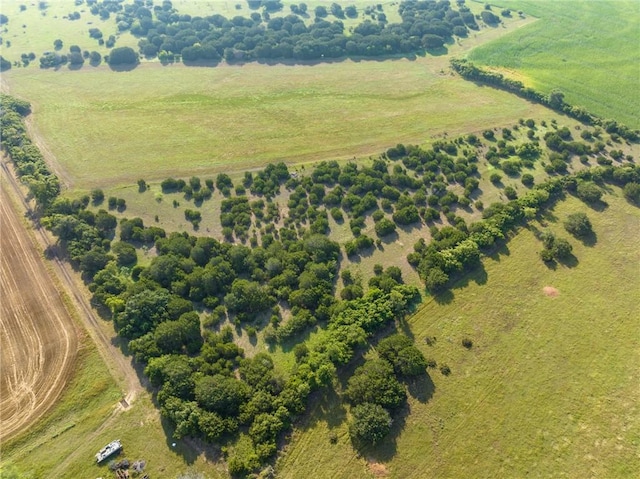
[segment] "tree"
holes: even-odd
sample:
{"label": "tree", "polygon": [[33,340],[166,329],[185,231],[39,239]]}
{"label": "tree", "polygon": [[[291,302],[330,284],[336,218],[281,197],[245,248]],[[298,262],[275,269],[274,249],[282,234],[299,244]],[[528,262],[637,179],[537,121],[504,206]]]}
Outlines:
{"label": "tree", "polygon": [[593,182],[589,181],[579,181],[577,188],[577,196],[584,201],[588,203],[594,203],[599,202],[603,194],[601,189]]}
{"label": "tree", "polygon": [[425,373],[427,365],[426,360],[420,351],[407,336],[400,334],[394,334],[380,341],[376,349],[380,358],[387,360],[393,367],[396,374],[404,376],[416,376]]}
{"label": "tree", "polygon": [[59,39],[56,39],[53,43],[55,50],[59,50],[62,49],[63,45],[63,41]]}
{"label": "tree", "polygon": [[564,223],[565,229],[571,234],[577,237],[583,237],[588,235],[592,233],[592,225],[589,219],[585,213],[581,212],[577,212],[569,215]]}
{"label": "tree", "polygon": [[572,246],[567,240],[562,238],[559,238],[555,240],[552,250],[553,256],[557,259],[562,260],[568,258],[571,254],[572,250]]}
{"label": "tree", "polygon": [[317,6],[315,9],[315,16],[318,18],[322,18],[327,17],[328,13],[326,7],[322,6]]}
{"label": "tree", "polygon": [[626,199],[631,202],[636,204],[640,204],[640,184],[633,182],[631,182],[626,184],[623,188],[623,193]]}
{"label": "tree", "polygon": [[108,60],[109,65],[136,64],[138,63],[138,54],[130,47],[118,47],[112,49],[109,55]]}
{"label": "tree", "polygon": [[383,218],[375,224],[375,228],[376,234],[380,237],[386,236],[396,231],[396,226],[394,222],[393,222],[387,218]]}
{"label": "tree", "polygon": [[130,266],[134,265],[137,261],[137,255],[136,250],[131,244],[124,242],[115,242],[111,248],[112,252],[116,254],[118,264],[121,266]]}
{"label": "tree", "polygon": [[550,107],[556,109],[561,108],[564,103],[564,94],[561,90],[557,89],[553,89],[550,93],[548,97],[548,102]]}
{"label": "tree", "polygon": [[355,443],[375,444],[381,441],[390,431],[392,421],[388,411],[377,404],[368,403],[364,403],[354,407],[351,412],[352,418],[349,424],[349,432],[350,436]]}
{"label": "tree", "polygon": [[237,414],[242,404],[250,398],[251,393],[250,389],[244,382],[232,377],[217,375],[212,376],[205,376],[197,380],[195,386],[195,396],[197,401],[200,406],[209,411],[218,413],[224,416],[233,416]]}
{"label": "tree", "polygon": [[349,380],[345,394],[348,399],[352,404],[373,403],[390,409],[394,409],[400,406],[406,399],[406,394],[404,389],[394,376],[392,367],[386,360],[380,359],[376,359],[367,361],[355,371],[353,375]]}

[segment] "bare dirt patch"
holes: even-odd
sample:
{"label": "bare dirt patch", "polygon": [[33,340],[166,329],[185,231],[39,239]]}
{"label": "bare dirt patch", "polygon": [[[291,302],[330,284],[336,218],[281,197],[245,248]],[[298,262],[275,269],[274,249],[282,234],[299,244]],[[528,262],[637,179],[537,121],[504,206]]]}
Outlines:
{"label": "bare dirt patch", "polygon": [[547,297],[551,297],[553,298],[557,297],[560,293],[559,293],[558,289],[555,288],[551,286],[546,286],[543,288],[543,292]]}
{"label": "bare dirt patch", "polygon": [[22,431],[30,424],[43,415],[55,402],[73,373],[78,345],[78,338],[74,323],[44,263],[14,208],[8,193],[4,188],[0,188],[0,319],[0,442]]}
{"label": "bare dirt patch", "polygon": [[380,463],[374,462],[369,462],[368,465],[369,471],[372,473],[374,477],[379,478],[387,477],[389,473],[389,472],[385,465]]}

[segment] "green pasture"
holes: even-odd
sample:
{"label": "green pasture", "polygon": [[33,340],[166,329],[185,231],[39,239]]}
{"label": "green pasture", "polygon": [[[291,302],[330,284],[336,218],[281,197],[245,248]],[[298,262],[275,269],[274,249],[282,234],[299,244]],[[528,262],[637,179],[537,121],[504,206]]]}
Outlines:
{"label": "green pasture", "polygon": [[[279,477],[355,478],[378,477],[402,478],[499,477],[587,477],[628,478],[640,469],[637,451],[640,441],[638,374],[640,338],[638,299],[640,292],[638,234],[640,227],[640,210],[623,200],[620,190],[613,188],[603,197],[607,207],[595,211],[573,197],[562,202],[542,220],[525,229],[483,263],[483,269],[463,280],[449,297],[427,301],[418,313],[399,326],[414,339],[426,357],[451,367],[451,376],[443,376],[438,369],[430,369],[430,378],[411,384],[408,410],[395,421],[391,435],[380,447],[358,452],[349,443],[346,422],[348,411],[333,390],[315,400],[312,412],[298,428],[279,463]],[[575,258],[566,265],[545,266],[538,254],[542,246],[535,233],[547,228],[570,240]],[[593,224],[595,237],[584,243],[573,238],[560,225],[569,213],[584,210]],[[461,345],[462,338],[470,338],[474,345],[469,351]],[[557,288],[557,297],[545,295],[544,287]],[[426,344],[426,337],[436,337],[433,347]],[[338,437],[336,445],[329,442],[330,432]]]}
{"label": "green pasture", "polygon": [[520,117],[541,117],[545,109],[503,92],[473,84],[445,73],[446,61],[429,57],[424,59],[327,63],[310,66],[273,66],[257,64],[211,68],[191,68],[180,65],[143,64],[131,72],[114,72],[104,67],[73,72],[26,69],[11,70],[4,75],[12,94],[32,101],[35,130],[61,167],[61,175],[68,184],[81,188],[132,183],[141,177],[149,181],[258,167],[270,161],[305,162],[376,155],[399,142],[420,144],[431,136],[477,131],[490,126],[510,125]]}
{"label": "green pasture", "polygon": [[640,43],[638,39],[640,32],[640,3],[626,0],[606,1],[577,1],[525,0],[519,1],[499,0],[500,7],[493,7],[494,13],[499,14],[503,7],[511,8],[515,17],[520,10],[541,20],[492,42],[481,45],[468,54],[471,61],[498,68],[540,91],[549,92],[555,88],[561,88],[570,104],[579,105],[596,114],[606,118],[613,118],[635,128],[640,127]]}

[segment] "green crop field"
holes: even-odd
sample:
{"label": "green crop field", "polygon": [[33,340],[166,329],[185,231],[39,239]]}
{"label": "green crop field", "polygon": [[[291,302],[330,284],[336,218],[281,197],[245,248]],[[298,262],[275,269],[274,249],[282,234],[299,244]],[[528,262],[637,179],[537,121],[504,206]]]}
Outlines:
{"label": "green crop field", "polygon": [[[349,442],[345,420],[348,413],[333,390],[316,401],[314,410],[295,434],[279,464],[279,477],[355,478],[360,477],[589,477],[628,478],[640,469],[637,451],[640,441],[638,369],[640,345],[639,308],[640,282],[638,238],[640,210],[625,202],[617,188],[604,197],[608,208],[595,212],[573,197],[559,204],[544,221],[520,232],[506,247],[484,261],[484,269],[465,280],[443,304],[430,300],[404,327],[427,357],[450,366],[452,373],[447,378],[436,369],[430,369],[430,379],[415,384],[409,400],[409,414],[395,424],[392,434],[380,447],[357,454]],[[539,258],[540,244],[533,232],[548,227],[562,237],[569,237],[561,224],[569,213],[584,210],[592,221],[597,240],[590,246],[571,238],[576,264],[549,269]],[[466,336],[474,341],[469,351],[460,344]],[[337,444],[331,444],[328,437],[332,431],[338,436]],[[435,345],[427,346],[424,338],[436,336]]]}
{"label": "green crop field", "polygon": [[640,127],[640,42],[638,42],[640,18],[640,3],[633,1],[513,1],[501,0],[493,10],[499,14],[502,6],[512,9],[515,16],[518,9],[541,20],[507,36],[474,49],[469,55],[470,59],[478,63],[496,67],[540,91],[549,92],[555,88],[561,88],[570,104],[582,106],[600,116],[615,119],[635,128]]}

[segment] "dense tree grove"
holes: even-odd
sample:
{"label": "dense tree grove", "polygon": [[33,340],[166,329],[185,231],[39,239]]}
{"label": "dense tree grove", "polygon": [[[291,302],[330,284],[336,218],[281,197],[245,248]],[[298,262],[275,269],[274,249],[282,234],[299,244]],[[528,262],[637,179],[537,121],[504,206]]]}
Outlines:
{"label": "dense tree grove", "polygon": [[[99,188],[75,200],[59,196],[59,184],[26,134],[23,118],[30,110],[30,105],[2,94],[0,108],[2,147],[35,198],[42,224],[53,232],[74,266],[82,272],[95,302],[109,312],[119,335],[129,341],[129,347],[136,360],[143,363],[163,415],[175,426],[175,437],[190,436],[223,443],[244,435],[253,447],[229,458],[229,469],[240,474],[254,471],[275,454],[277,441],[306,406],[310,393],[333,382],[337,369],[347,364],[380,330],[409,313],[421,296],[417,288],[403,284],[401,268],[376,266],[366,285],[343,269],[341,276],[346,288],[335,294],[341,259],[377,247],[398,228],[430,225],[430,241],[419,239],[408,257],[430,292],[440,293],[456,278],[478,265],[482,254],[564,194],[574,194],[588,201],[599,201],[605,181],[622,187],[629,201],[637,201],[640,170],[634,163],[604,164],[570,173],[554,170],[549,179],[519,192],[516,198],[483,207],[481,220],[469,224],[455,213],[456,209],[470,208],[479,184],[478,157],[515,177],[541,159],[563,163],[581,154],[549,137],[550,143],[544,150],[539,139],[530,138],[514,147],[515,128],[536,128],[532,119],[496,134],[435,141],[429,148],[398,144],[365,163],[320,162],[306,175],[292,174],[283,162],[249,173],[236,184],[224,173],[214,179],[167,179],[160,184],[165,193],[181,194],[195,203],[209,200],[215,188],[221,191],[220,219],[225,230],[225,241],[146,225],[141,218],[119,218],[102,208],[106,195]],[[375,347],[378,358],[365,361],[348,380],[345,397],[351,404],[350,434],[357,443],[377,443],[389,432],[393,415],[406,404],[406,382],[426,372],[427,362],[409,338],[396,334],[380,340]],[[290,371],[281,371],[266,352],[249,357],[234,342],[234,333],[254,338],[258,329],[266,342],[294,346],[295,364]],[[543,233],[543,260],[571,258],[571,244],[564,239]],[[353,236],[343,247],[327,236],[329,214],[350,227]],[[588,218],[573,216],[567,219],[567,230],[580,237],[588,233]],[[145,265],[137,264],[137,247],[154,247],[157,254]],[[601,158],[607,151],[593,146],[600,133],[595,131],[583,155]],[[563,143],[573,142],[571,131],[555,125],[548,130]],[[315,326],[325,330],[312,346],[298,342]],[[188,208],[184,216],[196,223],[200,210]],[[376,241],[363,232],[372,225],[380,239]],[[275,201],[285,188],[289,199],[280,204]]]}
{"label": "dense tree grove", "polygon": [[91,2],[91,13],[105,19],[114,13],[119,31],[128,31],[140,38],[139,45],[141,54],[147,57],[159,57],[161,61],[173,61],[179,57],[185,62],[203,60],[216,62],[223,59],[229,62],[250,61],[265,59],[288,60],[318,60],[351,56],[376,56],[396,54],[411,54],[424,49],[439,48],[454,36],[466,37],[469,29],[479,29],[474,15],[462,4],[458,10],[452,9],[449,1],[402,1],[397,8],[403,20],[399,23],[387,23],[385,14],[379,9],[375,14],[375,21],[367,19],[347,33],[341,18],[358,16],[354,6],[344,9],[335,3],[328,8],[322,5],[314,10],[315,21],[309,25],[305,24],[306,4],[292,5],[290,14],[271,18],[270,14],[283,8],[280,2],[249,2],[250,9],[262,9],[262,14],[255,12],[249,17],[238,16],[227,18],[218,14],[195,16],[179,13],[168,0],[154,6],[137,1],[129,4],[107,0]]}

